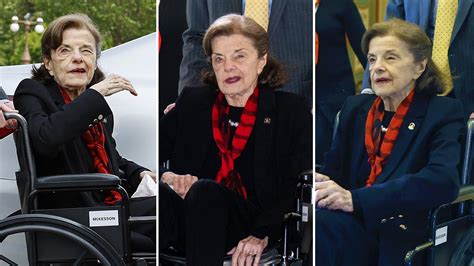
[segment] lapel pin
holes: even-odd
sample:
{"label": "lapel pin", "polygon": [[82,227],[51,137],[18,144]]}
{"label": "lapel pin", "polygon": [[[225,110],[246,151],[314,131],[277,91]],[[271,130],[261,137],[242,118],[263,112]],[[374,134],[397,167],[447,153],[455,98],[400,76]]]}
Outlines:
{"label": "lapel pin", "polygon": [[271,122],[271,118],[269,117],[265,117],[264,120],[264,124],[270,124]]}
{"label": "lapel pin", "polygon": [[409,130],[414,130],[415,128],[415,122],[414,124],[413,122],[409,124],[408,127]]}

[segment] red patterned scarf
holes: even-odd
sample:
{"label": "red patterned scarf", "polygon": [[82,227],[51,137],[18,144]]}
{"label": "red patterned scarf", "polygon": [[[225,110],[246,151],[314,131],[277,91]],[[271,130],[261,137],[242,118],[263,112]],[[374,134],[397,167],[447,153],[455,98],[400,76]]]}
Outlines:
{"label": "red patterned scarf", "polygon": [[259,89],[257,86],[247,101],[241,116],[239,124],[231,141],[232,141],[230,147],[230,131],[228,122],[229,110],[230,108],[223,94],[219,93],[213,106],[212,111],[212,118],[213,136],[216,144],[219,150],[219,154],[221,158],[221,167],[217,174],[216,181],[223,184],[232,191],[235,191],[247,199],[247,193],[242,181],[241,177],[237,170],[234,169],[234,160],[239,157],[245,146],[250,136],[256,120],[259,93]]}
{"label": "red patterned scarf", "polygon": [[[109,159],[107,153],[105,149],[105,140],[104,127],[101,122],[95,125],[87,130],[82,136],[86,143],[89,152],[93,160],[93,167],[97,173],[105,173],[107,174],[111,172],[109,168]],[[122,199],[120,193],[114,190],[110,190],[108,194],[104,200],[104,203],[108,205],[113,205]],[[59,89],[66,105],[72,101],[72,100],[63,88],[59,86]]]}
{"label": "red patterned scarf", "polygon": [[368,155],[368,161],[371,167],[370,174],[366,182],[366,187],[371,186],[382,171],[384,165],[391,152],[399,134],[399,130],[403,122],[405,116],[409,109],[414,97],[414,91],[413,89],[397,108],[396,112],[390,122],[386,133],[380,146],[381,136],[381,127],[383,118],[385,113],[380,96],[379,98],[378,96],[369,111],[365,127],[365,144]]}

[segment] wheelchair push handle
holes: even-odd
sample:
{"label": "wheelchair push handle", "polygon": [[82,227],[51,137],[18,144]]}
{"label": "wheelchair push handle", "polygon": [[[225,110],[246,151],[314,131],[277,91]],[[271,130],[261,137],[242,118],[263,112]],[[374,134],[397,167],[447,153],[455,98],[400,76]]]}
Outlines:
{"label": "wheelchair push handle", "polygon": [[299,174],[298,177],[300,183],[309,184],[311,185],[313,181],[314,171],[311,169],[309,169]]}
{"label": "wheelchair push handle", "polygon": [[23,129],[27,124],[26,120],[23,116],[16,112],[3,112],[3,113],[5,120],[11,119],[15,119],[20,125]]}

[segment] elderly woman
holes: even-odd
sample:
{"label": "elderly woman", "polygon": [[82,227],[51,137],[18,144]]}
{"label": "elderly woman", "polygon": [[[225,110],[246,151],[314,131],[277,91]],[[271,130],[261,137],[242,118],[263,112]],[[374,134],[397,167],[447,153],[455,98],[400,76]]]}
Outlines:
{"label": "elderly woman", "polygon": [[333,145],[320,172],[316,174],[316,201],[318,209],[316,213],[316,260],[318,265],[402,265],[405,253],[419,244],[426,235],[428,213],[431,208],[455,199],[459,189],[457,166],[460,156],[460,145],[458,141],[463,131],[462,105],[456,100],[437,96],[443,89],[439,72],[431,58],[431,43],[425,33],[415,25],[399,20],[391,20],[373,25],[364,35],[362,45],[370,66],[370,75],[375,95],[360,95],[349,98],[341,111],[339,125]]}
{"label": "elderly woman", "polygon": [[[90,18],[81,14],[73,14],[60,17],[51,22],[43,35],[41,43],[43,62],[40,67],[32,70],[33,77],[20,82],[14,96],[14,104],[27,121],[36,164],[37,176],[64,174],[97,173],[108,173],[118,175],[123,171],[123,176],[133,189],[145,174],[155,175],[147,169],[124,158],[117,152],[112,134],[113,128],[113,114],[104,97],[126,90],[133,95],[137,94],[131,83],[124,78],[113,74],[106,77],[98,67],[97,62],[100,55],[101,37]],[[101,194],[87,194],[55,193],[40,198],[39,205],[50,208],[55,207],[105,204],[110,206],[122,200],[120,194],[115,191],[108,191]],[[155,215],[155,197],[132,199],[130,203],[131,215]],[[133,230],[154,238],[155,228],[133,228]]]}
{"label": "elderly woman", "polygon": [[282,67],[269,56],[269,38],[264,29],[251,19],[240,15],[226,15],[216,20],[205,33],[202,45],[213,67],[203,75],[207,85],[203,87],[190,87],[183,90],[175,106],[160,122],[160,161],[169,160],[169,168],[160,170],[159,196],[160,206],[160,250],[173,247],[186,254],[187,265],[222,265],[223,256],[232,254],[233,265],[257,265],[265,247],[279,238],[284,213],[293,208],[297,174],[312,166],[312,124],[310,110],[302,98],[292,94],[273,90],[283,84]]}

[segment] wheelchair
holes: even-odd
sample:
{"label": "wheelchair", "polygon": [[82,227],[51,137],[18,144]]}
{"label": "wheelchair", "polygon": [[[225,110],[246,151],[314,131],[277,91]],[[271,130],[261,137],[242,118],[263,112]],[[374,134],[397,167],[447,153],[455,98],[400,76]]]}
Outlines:
{"label": "wheelchair", "polygon": [[[282,238],[273,246],[267,247],[262,254],[259,265],[278,265],[287,266],[312,265],[312,250],[310,246],[312,241],[312,227],[313,227],[311,198],[312,194],[313,170],[309,170],[300,174],[295,197],[295,207],[294,212],[286,213],[284,219],[284,225],[282,229]],[[159,254],[159,261],[161,266],[173,266],[186,265],[186,259],[176,250],[171,248]],[[225,256],[223,260],[223,266],[231,266],[231,256]]]}
{"label": "wheelchair", "polygon": [[[25,118],[16,113],[6,113],[4,118],[17,120],[19,127],[14,134],[20,168],[16,175],[21,207],[21,212],[15,213],[0,222],[0,243],[10,235],[25,232],[29,265],[49,265],[53,264],[70,265],[98,265],[156,265],[156,245],[142,245],[143,251],[132,251],[132,234],[137,234],[130,231],[130,226],[135,224],[156,223],[156,216],[131,217],[129,213],[129,198],[127,192],[122,186],[121,179],[115,175],[105,174],[82,174],[47,176],[38,178],[36,175],[34,159],[28,133],[28,126]],[[88,192],[106,190],[114,189],[120,193],[123,199],[121,204],[117,206],[101,206],[53,209],[42,209],[38,207],[37,197],[43,193],[70,192]],[[0,256],[0,260],[10,265],[18,265],[4,256]]]}
{"label": "wheelchair", "polygon": [[471,185],[469,180],[471,174],[473,146],[472,139],[474,135],[474,117],[472,114],[467,123],[467,132],[465,144],[463,167],[461,173],[461,188],[457,197],[453,202],[439,206],[430,212],[429,223],[429,237],[427,241],[419,245],[405,255],[405,266],[415,265],[414,260],[421,255],[425,255],[427,261],[426,265],[434,266],[443,265],[455,266],[474,265],[474,185]]}

